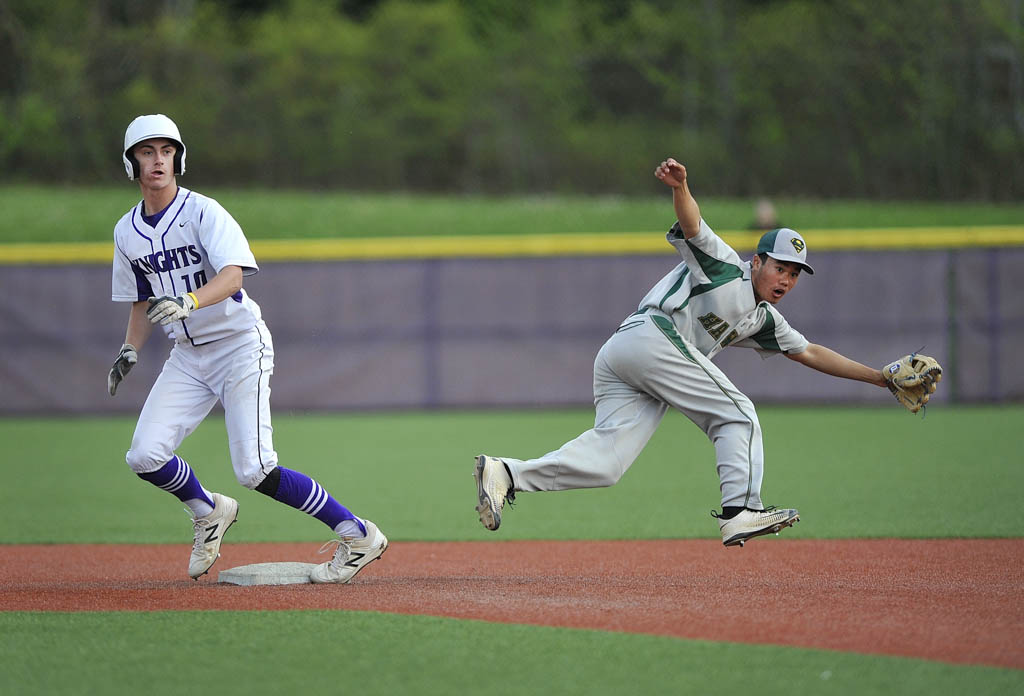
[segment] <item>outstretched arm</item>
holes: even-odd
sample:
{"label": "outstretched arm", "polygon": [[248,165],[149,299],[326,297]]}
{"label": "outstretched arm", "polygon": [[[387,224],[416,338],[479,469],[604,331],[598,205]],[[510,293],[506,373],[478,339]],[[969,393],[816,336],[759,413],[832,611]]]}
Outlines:
{"label": "outstretched arm", "polygon": [[880,370],[872,368],[850,359],[826,347],[812,343],[803,352],[794,354],[785,354],[790,359],[826,374],[848,379],[861,381],[881,387],[886,387],[887,383]]}
{"label": "outstretched arm", "polygon": [[679,224],[684,234],[684,239],[689,239],[699,234],[701,217],[698,205],[688,189],[686,168],[671,157],[659,164],[655,171],[655,176],[671,188],[673,192],[673,203]]}

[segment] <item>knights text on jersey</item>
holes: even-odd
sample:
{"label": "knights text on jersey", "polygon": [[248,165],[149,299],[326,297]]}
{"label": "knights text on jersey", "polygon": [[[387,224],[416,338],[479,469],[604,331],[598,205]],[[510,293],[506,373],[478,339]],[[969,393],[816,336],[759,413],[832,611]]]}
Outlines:
{"label": "knights text on jersey", "polygon": [[780,312],[768,302],[756,303],[751,280],[751,266],[709,228],[702,218],[699,233],[687,241],[676,222],[666,237],[684,260],[652,288],[640,305],[640,311],[658,310],[670,317],[681,336],[710,359],[728,345],[755,348],[765,356],[780,352],[797,353],[804,351],[808,344],[807,339],[789,325]]}
{"label": "knights text on jersey", "polygon": [[[202,287],[227,265],[241,266],[244,276],[258,272],[258,267],[240,226],[217,201],[179,186],[176,197],[153,228],[142,219],[143,203],[139,203],[119,220],[114,229],[114,253],[112,279],[112,300],[116,302],[137,302],[164,295],[176,296]],[[163,328],[172,340],[200,345],[252,328],[261,318],[260,308],[243,290],[219,303],[194,310],[187,319],[169,324]]]}

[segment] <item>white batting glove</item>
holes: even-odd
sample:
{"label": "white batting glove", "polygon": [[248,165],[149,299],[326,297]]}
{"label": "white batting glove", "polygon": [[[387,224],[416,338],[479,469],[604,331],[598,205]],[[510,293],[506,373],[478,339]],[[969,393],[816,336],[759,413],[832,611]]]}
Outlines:
{"label": "white batting glove", "polygon": [[198,307],[198,302],[194,293],[189,292],[178,296],[164,296],[148,299],[150,307],[147,311],[147,316],[153,324],[165,325],[176,321],[180,321],[188,317],[192,311]]}
{"label": "white batting glove", "polygon": [[119,354],[112,367],[108,375],[108,390],[111,396],[114,396],[120,383],[137,362],[138,358],[136,349],[133,345],[125,343],[121,348]]}

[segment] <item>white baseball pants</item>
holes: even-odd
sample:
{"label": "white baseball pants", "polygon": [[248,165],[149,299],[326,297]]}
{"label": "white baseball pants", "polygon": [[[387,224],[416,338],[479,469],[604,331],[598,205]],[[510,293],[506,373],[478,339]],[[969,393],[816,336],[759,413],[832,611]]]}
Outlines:
{"label": "white baseball pants", "polygon": [[183,343],[175,344],[142,409],[126,459],[133,472],[145,473],[157,470],[169,461],[185,438],[197,428],[218,401],[223,405],[232,465],[236,478],[244,486],[254,489],[277,464],[277,455],[273,448],[269,382],[274,366],[274,351],[271,334],[261,320],[250,330],[199,346]]}
{"label": "white baseball pants", "polygon": [[681,338],[666,316],[646,314],[629,317],[607,341],[597,355],[594,368],[595,427],[540,458],[528,460],[502,458],[512,473],[515,489],[523,491],[550,491],[609,486],[616,483],[639,455],[659,425],[668,407],[676,408],[700,427],[714,443],[723,505],[762,509],[760,494],[763,469],[762,433],[753,405],[710,360]]}

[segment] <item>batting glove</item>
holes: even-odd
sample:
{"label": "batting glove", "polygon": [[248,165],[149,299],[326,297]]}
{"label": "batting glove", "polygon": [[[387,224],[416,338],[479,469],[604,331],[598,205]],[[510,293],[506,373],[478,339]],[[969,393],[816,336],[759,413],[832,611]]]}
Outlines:
{"label": "batting glove", "polygon": [[121,348],[120,352],[111,369],[108,375],[108,390],[111,396],[114,396],[120,383],[137,362],[138,358],[136,349],[133,345],[125,343]]}
{"label": "batting glove", "polygon": [[189,292],[178,296],[163,296],[155,298],[149,298],[148,302],[150,306],[147,311],[147,316],[153,324],[165,325],[176,321],[180,321],[188,317],[192,311],[198,307],[198,302],[194,293]]}

